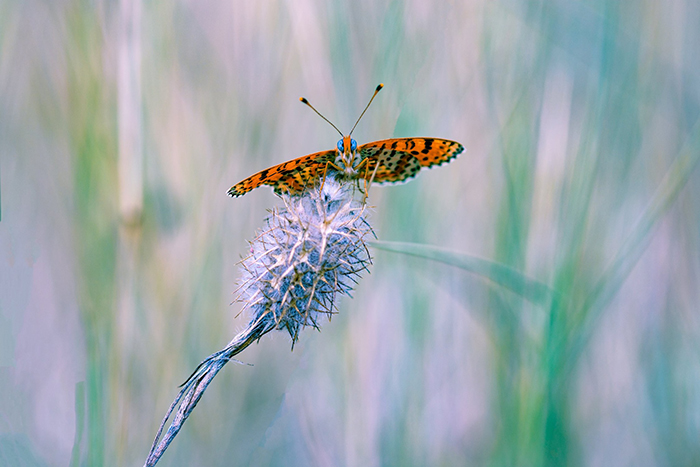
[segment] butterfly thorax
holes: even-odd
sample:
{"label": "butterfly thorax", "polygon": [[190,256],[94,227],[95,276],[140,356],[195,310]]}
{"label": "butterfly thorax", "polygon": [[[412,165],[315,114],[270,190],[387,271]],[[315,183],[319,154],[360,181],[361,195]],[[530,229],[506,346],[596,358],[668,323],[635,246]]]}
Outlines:
{"label": "butterfly thorax", "polygon": [[357,145],[356,141],[347,136],[337,142],[337,154],[334,162],[337,168],[341,169],[340,175],[349,178],[355,178],[358,172],[356,167],[361,163],[362,156],[357,151]]}

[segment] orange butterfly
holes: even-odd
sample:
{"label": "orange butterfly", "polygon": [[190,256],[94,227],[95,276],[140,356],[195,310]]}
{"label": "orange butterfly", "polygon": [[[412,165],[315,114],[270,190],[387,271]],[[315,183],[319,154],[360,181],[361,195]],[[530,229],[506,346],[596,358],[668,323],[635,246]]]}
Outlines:
{"label": "orange butterfly", "polygon": [[344,136],[340,130],[321,114],[304,98],[299,99],[311,108],[339,132],[343,138],[337,142],[337,149],[314,153],[271,167],[251,176],[231,187],[227,194],[233,197],[241,196],[262,185],[271,186],[276,194],[300,194],[326,177],[329,172],[342,180],[365,180],[366,187],[372,183],[386,184],[403,182],[416,176],[420,169],[441,165],[453,159],[465,149],[461,144],[453,141],[433,138],[395,138],[372,142],[358,147],[356,141],[351,138],[352,133],[374,98],[384,85],[379,84],[369,102],[348,135]]}

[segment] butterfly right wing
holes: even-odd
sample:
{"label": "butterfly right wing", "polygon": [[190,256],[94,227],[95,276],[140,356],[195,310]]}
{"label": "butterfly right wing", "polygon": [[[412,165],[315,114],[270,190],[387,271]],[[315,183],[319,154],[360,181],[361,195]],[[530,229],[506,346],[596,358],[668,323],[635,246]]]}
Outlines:
{"label": "butterfly right wing", "polygon": [[435,138],[411,137],[413,138],[395,138],[372,142],[359,146],[358,151],[367,162],[365,170],[360,174],[360,178],[373,179],[373,183],[384,184],[402,183],[416,176],[421,169],[428,168],[441,165],[450,161],[459,155],[465,149],[462,145],[454,141]]}
{"label": "butterfly right wing", "polygon": [[236,197],[242,196],[261,185],[271,186],[276,194],[300,194],[307,188],[315,185],[323,174],[328,161],[334,162],[337,150],[329,150],[303,156],[277,165],[261,171],[247,178],[230,188],[228,192],[229,196]]}

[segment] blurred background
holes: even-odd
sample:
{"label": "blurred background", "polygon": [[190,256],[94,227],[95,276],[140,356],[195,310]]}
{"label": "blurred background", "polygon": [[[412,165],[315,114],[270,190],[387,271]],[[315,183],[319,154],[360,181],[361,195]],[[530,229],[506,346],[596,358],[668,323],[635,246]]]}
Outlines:
{"label": "blurred background", "polygon": [[7,0],[0,2],[0,460],[2,466],[137,466],[143,463],[161,419],[181,384],[202,359],[224,346],[247,322],[234,298],[238,262],[270,208],[281,203],[266,186],[236,200],[225,196],[229,186],[268,166],[335,146],[338,134],[297,100],[303,95],[340,128],[348,132],[378,83],[386,86],[355,131],[358,144],[388,137],[435,136],[463,142],[467,151],[449,165],[425,172],[409,184],[372,189],[373,226],[380,240],[424,243],[505,265],[554,290],[543,294],[516,294],[459,267],[374,249],[371,272],[320,333],[307,328],[291,353],[287,333],[270,333],[239,356],[249,366],[230,363],[217,377],[159,465],[422,466],[480,465],[503,466],[575,465],[700,466],[700,173],[693,171],[700,151],[700,3],[683,1],[376,1],[188,1],[164,2],[63,0],[54,2]]}

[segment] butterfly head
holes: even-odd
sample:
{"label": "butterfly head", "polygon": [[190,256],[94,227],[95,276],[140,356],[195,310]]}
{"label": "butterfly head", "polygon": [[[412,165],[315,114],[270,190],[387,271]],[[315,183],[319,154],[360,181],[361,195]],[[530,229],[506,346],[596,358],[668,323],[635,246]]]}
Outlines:
{"label": "butterfly head", "polygon": [[343,138],[338,140],[338,155],[345,159],[352,157],[357,149],[357,141],[348,136],[343,136]]}
{"label": "butterfly head", "polygon": [[374,93],[350,132],[346,137],[338,128],[311,105],[306,98],[301,97],[300,101],[309,107],[336,130],[342,137],[337,144],[337,149],[338,153],[336,157],[336,165],[342,168],[347,175],[354,175],[356,172],[355,168],[361,161],[361,157],[357,152],[357,144],[355,140],[350,137],[357,125],[379,91],[383,88],[384,84],[379,84],[376,88]]}
{"label": "butterfly head", "polygon": [[357,142],[349,136],[345,136],[337,142],[337,146],[338,154],[338,158],[344,163],[345,167],[353,167],[353,162],[357,148]]}

